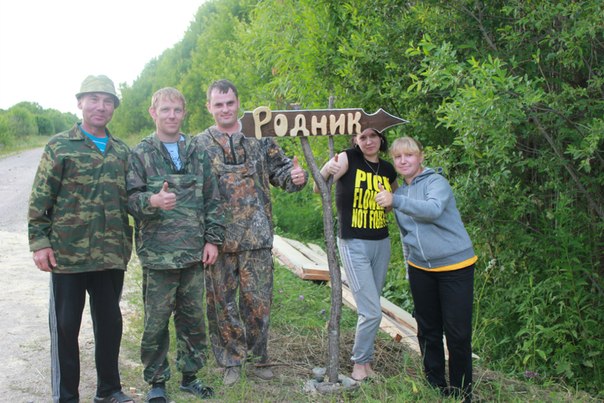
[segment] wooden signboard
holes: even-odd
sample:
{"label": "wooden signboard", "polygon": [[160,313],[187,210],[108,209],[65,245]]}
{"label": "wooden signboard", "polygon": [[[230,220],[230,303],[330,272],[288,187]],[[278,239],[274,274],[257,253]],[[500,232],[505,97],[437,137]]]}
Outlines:
{"label": "wooden signboard", "polygon": [[272,111],[267,107],[258,107],[252,112],[245,112],[240,120],[241,130],[244,135],[259,139],[263,137],[277,137],[349,135],[360,134],[365,128],[373,128],[381,132],[396,125],[408,123],[405,119],[394,116],[381,109],[373,114],[367,114],[361,109],[296,110],[282,110]]}

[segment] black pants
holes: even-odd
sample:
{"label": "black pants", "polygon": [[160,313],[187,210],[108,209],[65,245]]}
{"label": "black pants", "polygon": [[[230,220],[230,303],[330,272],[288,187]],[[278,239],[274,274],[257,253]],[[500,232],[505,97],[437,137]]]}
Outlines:
{"label": "black pants", "polygon": [[424,368],[428,382],[433,386],[444,390],[447,386],[445,375],[445,361],[443,341],[443,330],[446,337],[449,354],[449,368],[450,386],[471,397],[472,371],[472,349],[471,344],[474,264],[462,269],[444,272],[430,272],[409,266],[409,282],[415,306],[415,316],[418,326],[418,338],[423,359]]}
{"label": "black pants", "polygon": [[122,318],[119,303],[123,286],[124,270],[109,270],[105,271],[71,274],[51,274],[49,325],[51,338],[51,370],[53,401],[66,402],[79,402],[80,363],[78,339],[87,292],[90,297],[90,306],[95,342],[95,358],[97,374],[97,396],[107,396],[122,389],[118,368],[118,359],[122,334]]}

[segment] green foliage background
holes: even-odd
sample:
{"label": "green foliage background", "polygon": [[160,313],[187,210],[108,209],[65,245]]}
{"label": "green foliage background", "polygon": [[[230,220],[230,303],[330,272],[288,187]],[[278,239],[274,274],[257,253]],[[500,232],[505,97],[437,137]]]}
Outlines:
{"label": "green foliage background", "polygon": [[65,130],[69,128],[78,120],[77,116],[71,113],[63,113],[54,109],[45,109],[36,103],[28,102],[21,102],[5,110],[0,109],[0,152],[6,152],[6,151],[20,148],[22,144],[30,144],[29,138],[32,136],[48,136]]}
{"label": "green foliage background", "polygon": [[[184,130],[195,135],[213,123],[205,107],[205,90],[212,81],[227,77],[238,86],[244,111],[261,106],[286,110],[296,103],[303,109],[325,109],[331,95],[337,108],[361,107],[371,114],[380,107],[411,122],[386,133],[390,140],[402,135],[413,135],[426,145],[428,166],[441,166],[453,187],[463,218],[480,256],[475,285],[474,348],[486,366],[540,382],[554,381],[604,397],[604,296],[602,276],[604,272],[604,117],[604,8],[599,0],[565,2],[546,0],[523,1],[427,0],[423,2],[347,0],[336,2],[328,0],[216,0],[203,2],[181,42],[149,62],[132,86],[121,86],[122,105],[115,113],[111,131],[135,141],[155,129],[147,111],[152,93],[164,85],[181,89],[188,101]],[[276,223],[280,231],[313,241],[323,238],[320,199],[308,190],[295,195],[274,192]],[[394,254],[384,295],[407,309],[412,310],[396,226],[390,223]],[[28,125],[33,124],[21,109],[0,113],[0,143],[11,113]],[[312,138],[311,145],[319,165],[329,157],[325,138]],[[279,140],[289,155],[303,156],[298,141]],[[336,138],[338,151],[348,145],[346,138]],[[48,120],[40,119],[37,128],[49,127]]]}
{"label": "green foliage background", "polygon": [[[604,9],[599,1],[477,1],[461,0],[412,2],[388,0],[380,1],[281,0],[277,1],[219,0],[204,2],[181,42],[148,64],[137,81],[121,89],[124,107],[117,110],[112,126],[116,133],[149,133],[154,127],[145,113],[153,90],[168,85],[182,89],[189,102],[185,130],[195,134],[213,123],[205,108],[205,90],[212,81],[225,77],[237,84],[244,111],[263,105],[275,109],[289,109],[293,103],[304,109],[323,109],[332,95],[337,108],[360,107],[370,113],[382,108],[411,122],[388,132],[389,139],[412,134],[427,146],[427,164],[442,167],[453,187],[466,224],[479,254],[474,322],[474,348],[488,366],[523,377],[525,373],[538,373],[538,380],[559,381],[574,387],[602,393],[604,328],[603,269],[604,191],[603,126],[604,106]],[[320,199],[308,190],[296,195],[274,192],[276,223],[280,231],[315,240],[323,238]],[[404,273],[397,228],[392,224],[394,254],[385,295],[407,309],[412,309]],[[328,158],[328,148],[323,138],[310,141],[319,165]],[[283,145],[289,155],[303,156],[298,142],[287,140]],[[343,149],[349,140],[337,138],[336,149]]]}

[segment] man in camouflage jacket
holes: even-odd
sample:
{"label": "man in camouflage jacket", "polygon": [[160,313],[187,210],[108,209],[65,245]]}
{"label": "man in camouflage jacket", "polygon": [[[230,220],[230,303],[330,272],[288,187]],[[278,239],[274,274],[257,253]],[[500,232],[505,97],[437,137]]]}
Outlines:
{"label": "man in camouflage jacket", "polygon": [[229,386],[239,379],[241,365],[247,360],[254,362],[253,374],[263,379],[270,379],[274,376],[268,365],[268,333],[273,284],[273,263],[272,256],[273,228],[270,184],[291,192],[301,190],[306,183],[307,175],[298,165],[295,157],[293,162],[272,139],[257,139],[244,136],[240,131],[237,115],[239,104],[236,87],[225,79],[211,84],[207,94],[207,108],[217,122],[194,139],[208,155],[211,161],[225,205],[226,235],[217,262],[206,271],[207,315],[212,346],[217,362],[225,368],[224,383]]}
{"label": "man in camouflage jacket", "polygon": [[106,127],[119,103],[112,81],[105,76],[88,76],[76,97],[84,119],[70,130],[53,136],[45,147],[35,178],[30,198],[28,217],[29,241],[35,264],[42,271],[51,272],[50,293],[51,372],[53,401],[65,402],[78,401],[80,372],[78,337],[87,291],[90,297],[90,309],[94,324],[95,352],[98,384],[95,402],[109,402],[114,398],[124,401],[132,400],[121,391],[118,358],[122,334],[122,318],[119,305],[125,272],[131,255],[132,237],[127,210],[126,175],[129,150],[127,145],[110,134]]}
{"label": "man in camouflage jacket", "polygon": [[173,312],[177,343],[176,367],[183,375],[181,389],[203,398],[212,396],[212,389],[203,385],[195,375],[204,364],[206,341],[203,306],[204,277],[202,264],[209,265],[215,261],[224,237],[223,217],[217,183],[206,155],[191,144],[191,139],[179,131],[185,115],[185,99],[178,90],[169,87],[158,90],[153,96],[149,111],[156,124],[156,132],[143,139],[132,151],[127,180],[130,211],[137,221],[136,251],[143,267],[143,294],[145,313],[145,323],[141,346],[141,358],[144,365],[144,380],[152,385],[148,399],[165,397],[165,382],[171,377],[167,358],[169,349],[169,320]]}

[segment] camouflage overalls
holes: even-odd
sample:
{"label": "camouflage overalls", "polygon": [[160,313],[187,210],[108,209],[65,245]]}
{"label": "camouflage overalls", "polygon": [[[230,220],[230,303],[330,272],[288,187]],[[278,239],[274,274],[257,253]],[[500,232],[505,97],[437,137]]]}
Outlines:
{"label": "camouflage overalls", "polygon": [[[144,367],[144,380],[149,383],[164,382],[170,378],[170,370],[167,358],[169,347],[169,319],[173,312],[177,341],[176,369],[187,375],[194,375],[205,363],[206,338],[203,311],[203,297],[204,279],[201,261],[205,243],[221,244],[224,236],[223,214],[221,213],[220,196],[210,164],[205,154],[190,144],[190,138],[183,135],[178,145],[182,168],[177,170],[167,150],[154,134],[143,139],[133,150],[130,160],[127,182],[129,197],[129,208],[137,223],[136,249],[143,267],[143,296],[145,311],[145,324],[141,344],[141,357]],[[176,194],[177,200],[176,208],[168,211],[150,206],[149,197],[160,191],[164,182],[168,182],[168,191]]]}
{"label": "camouflage overalls", "polygon": [[[246,137],[240,132],[229,135],[219,132],[214,125],[196,137],[194,141],[206,150],[218,179],[219,186],[225,205],[226,236],[217,261],[206,273],[207,310],[209,330],[213,351],[220,366],[228,367],[241,365],[246,359],[260,364],[268,361],[268,332],[273,284],[273,266],[272,253],[273,233],[272,210],[270,195],[270,184],[291,192],[300,190],[304,187],[292,184],[290,172],[293,168],[292,162],[272,139],[256,139]],[[237,292],[239,292],[239,305],[237,301]]]}

